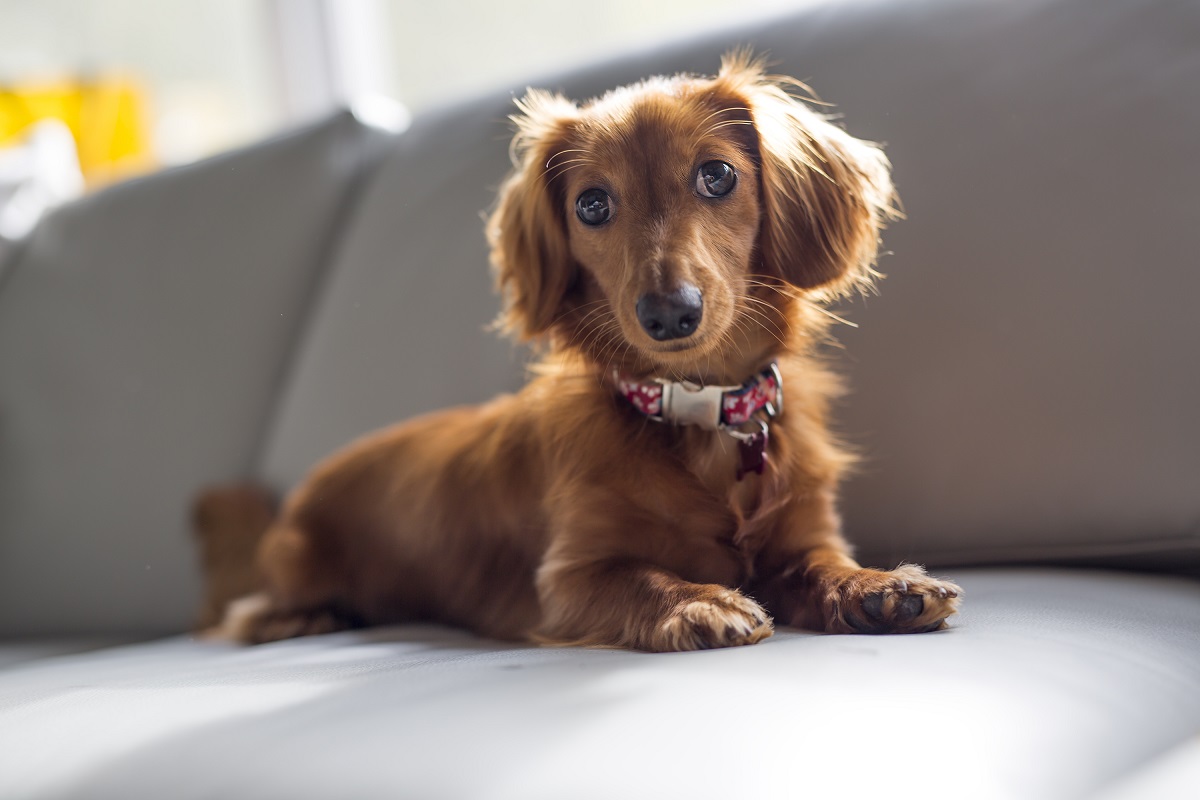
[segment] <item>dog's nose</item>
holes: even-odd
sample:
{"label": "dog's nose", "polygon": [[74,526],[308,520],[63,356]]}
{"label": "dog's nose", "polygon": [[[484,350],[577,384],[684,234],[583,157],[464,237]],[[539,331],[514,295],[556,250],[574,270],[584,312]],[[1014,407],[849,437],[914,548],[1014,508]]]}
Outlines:
{"label": "dog's nose", "polygon": [[663,341],[688,337],[694,333],[701,321],[703,310],[703,302],[700,290],[691,284],[685,284],[669,293],[648,293],[639,298],[636,307],[637,317],[644,330],[655,340]]}

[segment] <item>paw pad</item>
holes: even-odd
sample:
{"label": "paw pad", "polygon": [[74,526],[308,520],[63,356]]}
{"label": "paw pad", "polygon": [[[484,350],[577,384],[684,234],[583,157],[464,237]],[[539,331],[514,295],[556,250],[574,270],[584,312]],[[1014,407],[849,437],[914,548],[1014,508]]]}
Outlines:
{"label": "paw pad", "polygon": [[831,630],[872,634],[926,632],[944,628],[946,618],[957,612],[961,590],[957,585],[928,576],[923,569],[914,565],[904,565],[891,572],[863,570],[851,576],[838,587],[829,626]]}

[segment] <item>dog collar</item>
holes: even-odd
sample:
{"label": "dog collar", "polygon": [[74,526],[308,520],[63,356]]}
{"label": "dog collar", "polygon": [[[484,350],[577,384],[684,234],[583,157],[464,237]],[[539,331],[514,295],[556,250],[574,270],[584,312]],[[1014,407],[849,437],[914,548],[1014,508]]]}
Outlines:
{"label": "dog collar", "polygon": [[[679,425],[695,425],[708,430],[721,430],[738,441],[742,461],[737,476],[739,480],[748,472],[762,473],[767,456],[766,449],[769,433],[767,422],[755,415],[764,410],[769,420],[781,413],[783,398],[782,379],[776,362],[772,363],[740,386],[705,386],[689,382],[675,382],[662,379],[639,381],[625,377],[614,371],[614,379],[618,392],[639,412],[652,420]],[[756,423],[758,430],[746,432],[739,429],[751,422]]]}

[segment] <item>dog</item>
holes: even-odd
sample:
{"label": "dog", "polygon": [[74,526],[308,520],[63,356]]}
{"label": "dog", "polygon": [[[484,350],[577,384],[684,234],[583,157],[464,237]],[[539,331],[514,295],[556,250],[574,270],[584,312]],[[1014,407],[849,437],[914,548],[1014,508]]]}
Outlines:
{"label": "dog", "polygon": [[499,639],[657,651],[681,651],[753,644],[771,635],[775,623],[835,633],[902,633],[938,631],[957,610],[961,589],[910,564],[888,571],[860,567],[840,530],[835,491],[855,459],[829,430],[831,404],[842,388],[819,352],[831,326],[828,301],[873,286],[881,229],[898,214],[888,161],[878,146],[854,138],[813,109],[796,80],[770,76],[761,60],[739,51],[724,57],[717,76],[655,77],[579,105],[557,94],[531,90],[516,106],[513,164],[486,226],[496,284],[504,299],[499,325],[543,354],[524,390],[481,405],[438,412],[366,436],[321,464],[294,490],[263,537],[257,556],[264,592],[237,604],[225,621],[228,634],[252,643],[369,625],[435,620]]}

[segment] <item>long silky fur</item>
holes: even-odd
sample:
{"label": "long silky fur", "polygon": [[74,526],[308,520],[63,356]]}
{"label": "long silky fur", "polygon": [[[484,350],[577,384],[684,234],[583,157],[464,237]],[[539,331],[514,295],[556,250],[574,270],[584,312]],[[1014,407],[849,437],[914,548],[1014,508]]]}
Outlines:
{"label": "long silky fur", "polygon": [[[718,76],[655,77],[579,105],[557,94],[532,90],[518,103],[512,165],[486,226],[496,284],[502,298],[499,328],[543,352],[524,390],[480,406],[443,411],[368,435],[321,463],[291,495],[264,538],[258,558],[266,593],[240,610],[236,630],[252,642],[348,627],[423,619],[461,625],[489,637],[671,651],[753,643],[770,635],[775,621],[830,631],[907,632],[933,629],[957,609],[958,588],[909,565],[893,572],[860,568],[841,533],[835,494],[854,457],[831,431],[832,404],[843,388],[820,354],[837,317],[824,308],[829,299],[872,287],[881,229],[900,213],[881,148],[854,138],[814,109],[801,83],[768,75],[763,61],[737,51],[724,58]],[[737,479],[737,443],[722,432],[666,425],[641,416],[616,396],[613,375],[737,385],[774,360],[784,376],[784,412],[772,421],[765,474]],[[703,296],[703,320],[683,342],[657,342],[642,329],[634,310],[640,297],[687,284]],[[707,199],[693,190],[698,162],[724,159],[737,179],[727,196]],[[575,219],[574,197],[597,186],[609,193],[613,217],[600,227]]]}

